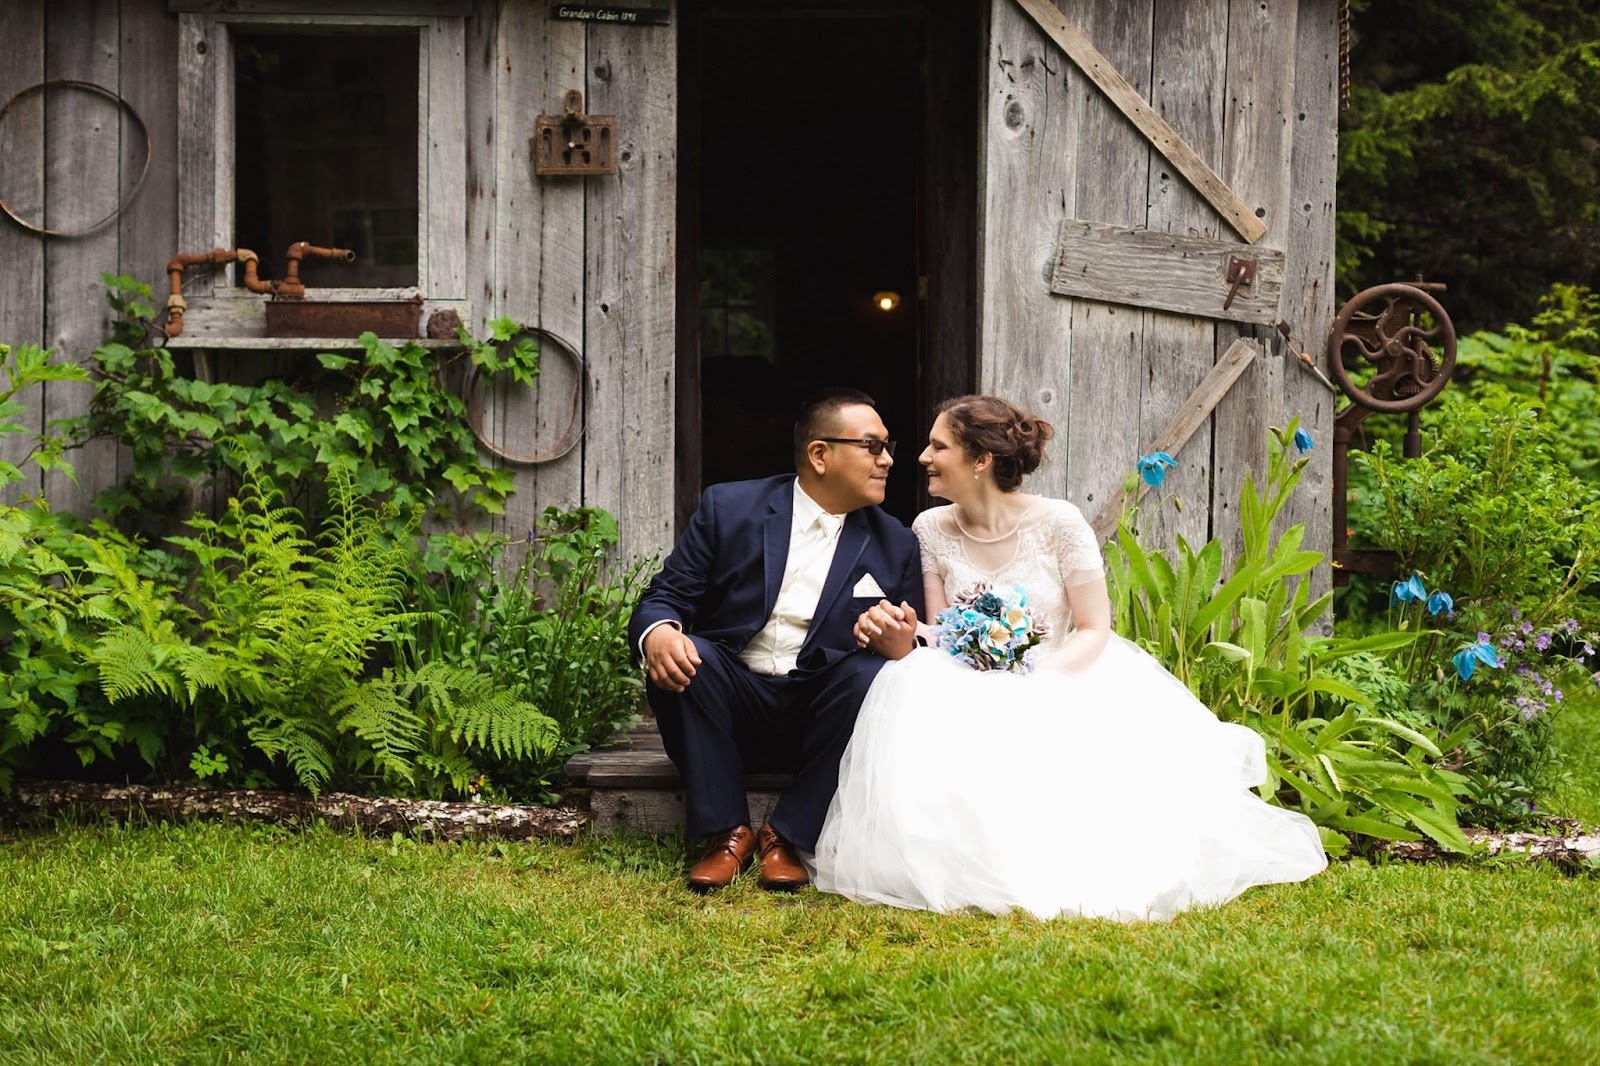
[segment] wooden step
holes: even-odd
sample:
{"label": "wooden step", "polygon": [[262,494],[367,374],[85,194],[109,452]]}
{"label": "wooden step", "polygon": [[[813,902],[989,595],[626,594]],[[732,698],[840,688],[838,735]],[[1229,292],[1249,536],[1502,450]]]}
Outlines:
{"label": "wooden step", "polygon": [[[574,785],[590,790],[590,807],[595,831],[603,833],[625,831],[670,833],[684,826],[683,785],[677,770],[665,753],[655,721],[647,719],[600,748],[574,756],[566,764],[566,772]],[[791,773],[748,773],[744,780],[753,825],[764,823],[780,794],[792,781]]]}

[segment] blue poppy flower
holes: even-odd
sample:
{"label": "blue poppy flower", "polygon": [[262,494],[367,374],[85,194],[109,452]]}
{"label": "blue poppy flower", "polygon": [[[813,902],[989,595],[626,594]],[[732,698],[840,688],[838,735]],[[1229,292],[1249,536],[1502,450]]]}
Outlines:
{"label": "blue poppy flower", "polygon": [[1453,598],[1447,593],[1442,590],[1437,590],[1427,597],[1427,610],[1430,615],[1437,615],[1443,612],[1449,612],[1453,610]]}
{"label": "blue poppy flower", "polygon": [[1301,454],[1314,448],[1314,443],[1313,439],[1307,431],[1301,428],[1297,428],[1294,434],[1293,441],[1299,453]]}
{"label": "blue poppy flower", "polygon": [[1492,644],[1481,642],[1466,646],[1451,659],[1461,680],[1466,681],[1471,679],[1479,662],[1497,669],[1502,665]]}
{"label": "blue poppy flower", "polygon": [[1428,599],[1428,594],[1418,574],[1414,572],[1407,580],[1395,582],[1392,587],[1390,601],[1391,605],[1396,602],[1423,602]]}
{"label": "blue poppy flower", "polygon": [[1153,487],[1158,486],[1163,483],[1167,467],[1174,467],[1179,464],[1171,455],[1163,451],[1157,451],[1137,458],[1137,467],[1141,477],[1149,485]]}

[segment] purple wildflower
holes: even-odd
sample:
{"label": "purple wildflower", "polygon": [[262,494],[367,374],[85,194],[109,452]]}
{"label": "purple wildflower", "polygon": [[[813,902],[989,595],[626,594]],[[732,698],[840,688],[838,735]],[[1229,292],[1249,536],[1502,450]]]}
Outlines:
{"label": "purple wildflower", "polygon": [[1520,632],[1525,635],[1532,633],[1533,629],[1532,623],[1528,621],[1523,621],[1520,627]]}
{"label": "purple wildflower", "polygon": [[1542,652],[1548,650],[1552,641],[1552,635],[1547,631],[1542,631],[1535,637],[1534,644],[1536,649]]}
{"label": "purple wildflower", "polygon": [[1567,634],[1574,635],[1578,630],[1579,624],[1576,618],[1568,618],[1561,623],[1562,627]]}
{"label": "purple wildflower", "polygon": [[1478,631],[1476,639],[1478,644],[1486,644],[1492,641],[1489,633],[1482,631]]}
{"label": "purple wildflower", "polygon": [[1516,668],[1516,673],[1520,675],[1526,675],[1530,673],[1531,667],[1526,663],[1520,663]]}

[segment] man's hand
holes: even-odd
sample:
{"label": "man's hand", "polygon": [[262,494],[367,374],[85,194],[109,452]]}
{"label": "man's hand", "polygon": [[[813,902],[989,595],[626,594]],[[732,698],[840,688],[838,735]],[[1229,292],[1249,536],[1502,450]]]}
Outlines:
{"label": "man's hand", "polygon": [[662,689],[676,693],[685,690],[696,673],[695,667],[702,661],[693,642],[688,635],[672,625],[662,624],[651,630],[645,639],[643,648],[649,681]]}
{"label": "man's hand", "polygon": [[860,614],[854,629],[858,645],[891,660],[903,658],[914,649],[918,618],[914,608],[904,601],[897,607],[882,599],[879,604]]}

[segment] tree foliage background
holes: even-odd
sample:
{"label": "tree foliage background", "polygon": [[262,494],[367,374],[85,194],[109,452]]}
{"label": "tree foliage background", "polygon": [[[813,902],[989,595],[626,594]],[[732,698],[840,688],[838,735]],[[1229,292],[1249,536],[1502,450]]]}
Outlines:
{"label": "tree foliage background", "polygon": [[1338,282],[1346,295],[1369,285],[1421,275],[1450,285],[1446,303],[1461,332],[1530,320],[1551,284],[1561,281],[1600,289],[1600,3],[1590,0],[1351,0],[1352,39],[1350,108],[1342,115],[1340,144]]}

